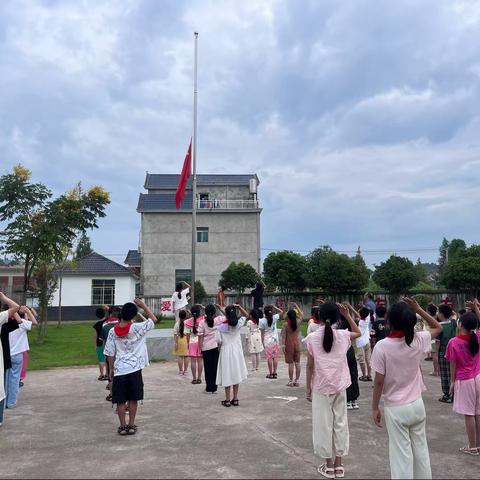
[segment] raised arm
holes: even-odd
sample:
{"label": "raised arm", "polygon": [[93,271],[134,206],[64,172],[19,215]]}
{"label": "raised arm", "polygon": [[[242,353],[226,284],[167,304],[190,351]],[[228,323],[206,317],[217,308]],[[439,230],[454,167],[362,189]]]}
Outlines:
{"label": "raised arm", "polygon": [[4,293],[0,292],[0,302],[6,304],[8,307],[8,314],[9,318],[13,317],[15,313],[19,311],[19,305],[11,299],[4,294]]}
{"label": "raised arm", "polygon": [[248,318],[248,312],[239,304],[238,304],[233,305],[237,308],[238,308],[242,315],[243,316],[246,318]]}
{"label": "raised arm", "polygon": [[304,313],[302,309],[300,308],[298,304],[294,302],[293,305],[295,306],[299,313],[300,318],[300,322],[303,321],[304,317]]}
{"label": "raised arm", "polygon": [[284,311],[276,306],[277,305],[272,305],[272,309],[274,310],[281,315],[285,314],[284,313]]}
{"label": "raised arm", "polygon": [[20,312],[21,312],[25,313],[28,318],[32,323],[32,325],[38,325],[37,319],[36,318],[32,311],[28,307],[24,306],[20,308]]}
{"label": "raised arm", "polygon": [[431,338],[434,339],[441,333],[442,327],[438,321],[420,307],[420,306],[415,299],[408,297],[403,297],[402,300],[404,302],[408,305],[426,321],[429,327],[430,331]]}
{"label": "raised arm", "polygon": [[360,330],[358,326],[351,316],[349,312],[349,304],[337,304],[340,312],[345,318],[347,321],[351,329],[350,336],[351,340],[355,339],[361,336],[361,334]]}
{"label": "raised arm", "polygon": [[225,315],[225,311],[224,307],[220,306],[219,304],[215,304],[215,307],[221,312],[224,317]]}
{"label": "raised arm", "polygon": [[143,309],[149,319],[151,319],[155,324],[158,320],[157,318],[150,309],[142,299],[138,298],[137,297],[134,301],[134,302],[139,308]]}
{"label": "raised arm", "polygon": [[349,311],[357,318],[360,318],[360,316],[359,312],[349,303],[344,304],[347,306]]}

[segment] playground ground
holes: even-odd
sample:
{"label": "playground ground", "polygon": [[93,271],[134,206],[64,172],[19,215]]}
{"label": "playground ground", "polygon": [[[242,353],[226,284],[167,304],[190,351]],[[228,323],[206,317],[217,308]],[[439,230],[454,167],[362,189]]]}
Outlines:
{"label": "playground ground", "polygon": [[[116,433],[117,419],[110,404],[105,401],[105,383],[97,381],[97,370],[93,367],[64,368],[29,372],[17,408],[6,411],[4,425],[0,429],[0,448],[3,460],[0,464],[0,478],[319,478],[316,468],[319,463],[312,452],[310,403],[305,400],[304,388],[286,388],[286,370],[282,364],[277,382],[265,380],[265,365],[240,388],[240,407],[223,408],[220,404],[223,394],[209,395],[202,393],[204,385],[191,385],[189,379],[178,376],[175,363],[156,363],[144,371],[146,398],[137,418],[138,432],[135,436],[121,437]],[[438,402],[440,389],[439,379],[427,376],[432,363],[424,362],[425,379],[428,389],[424,396],[428,418],[427,430],[434,478],[478,478],[480,459],[458,453],[458,448],[466,443],[463,419],[451,413],[451,406]],[[370,419],[371,383],[361,385],[360,410],[349,412],[351,453],[345,458],[346,478],[389,478],[387,439],[386,430],[375,428]]]}

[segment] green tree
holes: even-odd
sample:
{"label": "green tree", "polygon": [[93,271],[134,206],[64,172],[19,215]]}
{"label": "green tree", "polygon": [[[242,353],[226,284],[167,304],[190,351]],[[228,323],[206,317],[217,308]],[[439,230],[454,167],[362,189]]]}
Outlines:
{"label": "green tree", "polygon": [[307,285],[311,288],[319,288],[336,294],[362,290],[368,283],[370,274],[361,256],[351,257],[344,254],[340,254],[334,251],[328,246],[323,246],[310,253],[307,257],[307,276],[306,274]]}
{"label": "green tree", "polygon": [[418,278],[418,282],[427,282],[428,278],[427,271],[420,259],[418,257],[415,267],[417,271]]}
{"label": "green tree", "polygon": [[378,266],[376,266],[373,276],[373,280],[382,288],[389,292],[393,296],[397,296],[402,293],[406,293],[410,289],[416,285],[419,279],[418,275],[418,271],[415,265],[407,258],[394,255],[391,255],[389,259]]}
{"label": "green tree", "polygon": [[196,280],[194,285],[195,297],[195,302],[199,304],[202,304],[205,299],[209,297],[208,296],[203,285],[200,280]]}
{"label": "green tree", "polygon": [[306,285],[305,278],[307,263],[305,257],[300,254],[289,251],[281,251],[277,252],[272,252],[265,258],[263,267],[264,271],[264,281],[271,287],[275,287],[283,293],[289,293],[295,291],[303,291]]}
{"label": "green tree", "polygon": [[80,236],[79,240],[77,244],[74,256],[74,260],[77,260],[86,256],[94,252],[93,251],[93,250],[90,239],[84,231]]}
{"label": "green tree", "polygon": [[[100,187],[96,186],[87,191],[82,190],[80,183],[70,191],[52,200],[50,191],[43,185],[30,183],[31,173],[22,166],[16,166],[12,173],[0,177],[0,219],[8,222],[0,237],[3,241],[2,249],[4,253],[13,255],[25,262],[24,297],[34,273],[38,284],[40,308],[41,336],[45,333],[47,317],[47,308],[55,287],[56,277],[56,265],[63,265],[79,233],[97,227],[97,218],[105,216],[104,210],[109,201],[109,194]],[[19,189],[11,193],[10,182]],[[35,198],[33,192],[37,192],[39,196]]]}
{"label": "green tree", "polygon": [[450,289],[473,292],[477,295],[480,291],[480,245],[473,245],[458,252],[452,260],[449,260],[445,268],[441,279],[443,284]]}
{"label": "green tree", "polygon": [[238,293],[243,293],[246,288],[253,287],[260,279],[260,277],[255,269],[249,264],[241,262],[237,263],[233,262],[222,272],[219,284],[227,290],[232,290]]}

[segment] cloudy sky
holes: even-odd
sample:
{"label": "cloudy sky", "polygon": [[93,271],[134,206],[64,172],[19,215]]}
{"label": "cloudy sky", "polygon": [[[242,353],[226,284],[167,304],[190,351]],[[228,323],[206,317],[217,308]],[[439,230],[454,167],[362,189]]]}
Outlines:
{"label": "cloudy sky", "polygon": [[92,236],[95,249],[121,262],[127,250],[138,245],[139,220],[136,205],[146,172],[179,173],[191,133],[193,30],[199,30],[199,111],[198,150],[199,172],[257,173],[261,179],[262,248],[307,251],[326,243],[340,251],[354,251],[360,245],[369,264],[377,263],[393,252],[432,261],[443,236],[464,238],[468,243],[479,242],[478,216],[480,167],[480,3],[475,0],[377,0],[245,1],[113,0],[20,0],[0,3],[0,172],[19,162],[33,170],[35,180],[47,183],[59,194],[80,181],[86,186],[102,183],[113,197],[107,216]]}

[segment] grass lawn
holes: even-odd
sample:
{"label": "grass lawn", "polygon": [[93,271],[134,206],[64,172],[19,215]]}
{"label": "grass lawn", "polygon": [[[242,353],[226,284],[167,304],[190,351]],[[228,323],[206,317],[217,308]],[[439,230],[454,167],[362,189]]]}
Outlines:
{"label": "grass lawn", "polygon": [[[47,336],[41,344],[38,340],[38,332],[34,329],[29,335],[29,340],[30,348],[28,366],[29,370],[38,370],[55,367],[77,366],[88,365],[95,365],[97,361],[95,352],[94,333],[92,326],[94,322],[66,322],[61,327],[57,327],[56,323],[49,324],[47,330]],[[156,325],[156,328],[173,328],[174,324],[174,320],[163,320]]]}

